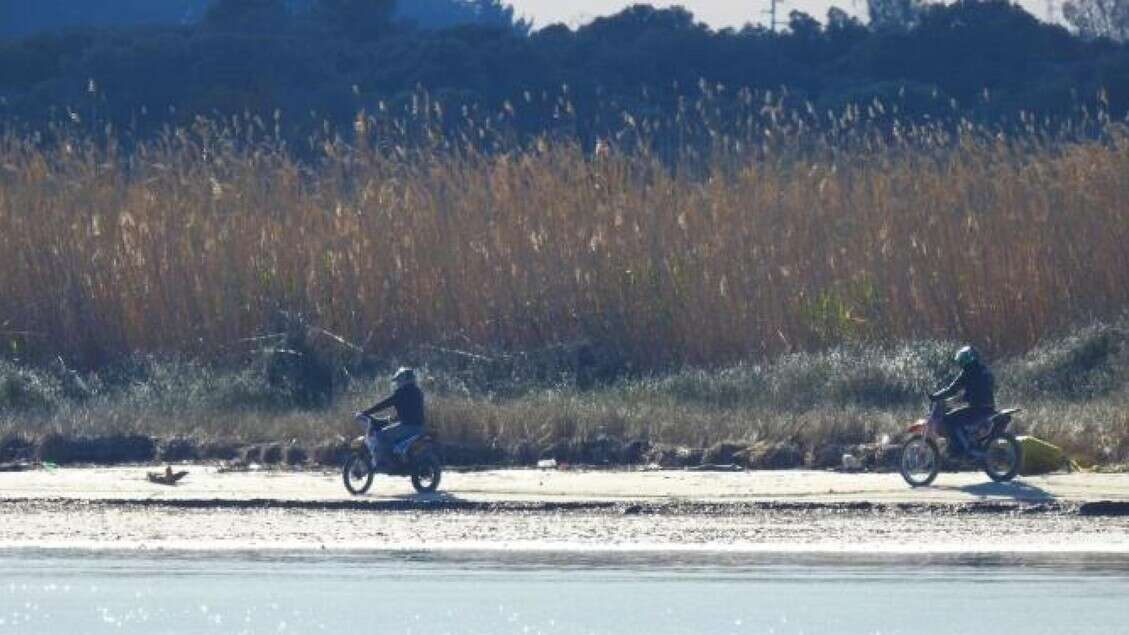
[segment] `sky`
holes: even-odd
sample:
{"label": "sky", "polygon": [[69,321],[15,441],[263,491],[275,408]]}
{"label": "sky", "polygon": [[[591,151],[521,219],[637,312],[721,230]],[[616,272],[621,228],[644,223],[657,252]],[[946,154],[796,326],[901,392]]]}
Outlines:
{"label": "sky", "polygon": [[[506,0],[515,7],[515,13],[532,19],[537,27],[557,22],[563,22],[573,27],[600,16],[612,14],[636,2],[644,2],[658,7],[676,5],[681,5],[692,11],[699,20],[715,28],[730,26],[739,27],[749,22],[758,22],[767,25],[768,19],[766,13],[770,0]],[[867,0],[789,0],[778,5],[778,20],[786,22],[788,13],[793,10],[800,10],[822,20],[831,6],[837,6],[851,14],[865,19]],[[1058,0],[1020,0],[1020,4],[1038,18],[1045,19],[1048,14],[1048,1],[1058,5]]]}

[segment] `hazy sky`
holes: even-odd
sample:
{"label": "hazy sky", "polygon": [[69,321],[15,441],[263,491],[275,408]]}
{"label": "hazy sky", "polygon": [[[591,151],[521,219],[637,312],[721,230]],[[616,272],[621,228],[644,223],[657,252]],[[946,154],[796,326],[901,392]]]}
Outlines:
{"label": "hazy sky", "polygon": [[[614,13],[640,0],[507,0],[514,6],[517,13],[532,18],[537,26],[542,26],[556,22],[563,22],[572,26],[589,21],[595,17]],[[698,19],[715,27],[741,26],[748,22],[768,22],[763,12],[769,7],[769,0],[650,0],[645,3],[657,6],[682,5],[693,12]],[[822,20],[830,6],[836,6],[854,15],[865,16],[866,0],[791,0],[778,5],[779,19],[786,20],[788,12],[799,9]],[[1048,0],[1022,0],[1018,3],[1042,20],[1047,14]],[[1058,6],[1057,0],[1049,0]]]}

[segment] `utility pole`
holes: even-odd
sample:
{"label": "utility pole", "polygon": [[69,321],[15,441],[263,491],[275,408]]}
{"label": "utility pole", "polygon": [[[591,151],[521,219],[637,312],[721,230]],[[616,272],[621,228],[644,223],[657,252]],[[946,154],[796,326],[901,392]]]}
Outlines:
{"label": "utility pole", "polygon": [[777,14],[777,9],[779,4],[783,4],[786,0],[769,0],[770,4],[768,9],[761,12],[764,14],[769,15],[770,29],[775,34],[778,23]]}

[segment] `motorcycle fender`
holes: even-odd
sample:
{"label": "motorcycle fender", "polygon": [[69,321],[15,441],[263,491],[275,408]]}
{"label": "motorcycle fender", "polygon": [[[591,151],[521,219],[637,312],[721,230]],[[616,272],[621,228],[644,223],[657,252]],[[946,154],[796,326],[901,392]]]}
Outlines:
{"label": "motorcycle fender", "polygon": [[917,435],[924,434],[927,424],[926,420],[920,420],[911,425],[906,431],[907,434],[913,435]]}
{"label": "motorcycle fender", "polygon": [[359,451],[363,450],[367,451],[367,445],[365,442],[365,436],[362,435],[354,439],[350,444],[350,449],[355,451]]}

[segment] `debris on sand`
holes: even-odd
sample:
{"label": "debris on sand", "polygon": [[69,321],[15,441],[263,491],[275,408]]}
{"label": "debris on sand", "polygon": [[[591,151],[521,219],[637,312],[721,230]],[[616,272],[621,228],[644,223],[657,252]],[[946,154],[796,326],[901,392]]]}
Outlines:
{"label": "debris on sand", "polygon": [[843,453],[841,459],[841,469],[845,472],[858,472],[863,470],[863,462],[857,457],[849,453]]}
{"label": "debris on sand", "polygon": [[39,469],[42,465],[26,462],[18,461],[16,462],[0,463],[0,473],[11,472],[18,472],[29,471],[35,469]]}
{"label": "debris on sand", "polygon": [[1063,467],[1065,459],[1063,451],[1057,446],[1032,436],[1019,436],[1018,440],[1022,448],[1022,456],[1021,475],[1032,475],[1043,474],[1055,471]]}
{"label": "debris on sand", "polygon": [[185,471],[173,472],[171,466],[167,466],[164,473],[156,472],[148,472],[147,475],[148,480],[153,483],[172,486],[177,484],[177,482],[186,476],[189,472]]}
{"label": "debris on sand", "polygon": [[730,463],[728,464],[717,464],[709,463],[696,466],[692,466],[685,468],[689,471],[710,472],[741,472],[746,469],[742,466]]}

